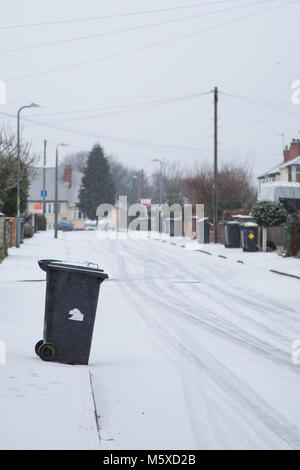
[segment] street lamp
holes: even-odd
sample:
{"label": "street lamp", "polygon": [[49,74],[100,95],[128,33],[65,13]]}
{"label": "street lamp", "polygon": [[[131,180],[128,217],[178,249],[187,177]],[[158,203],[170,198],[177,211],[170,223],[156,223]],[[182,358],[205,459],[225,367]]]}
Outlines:
{"label": "street lamp", "polygon": [[58,148],[61,147],[67,147],[70,145],[65,143],[61,143],[56,145],[56,158],[55,177],[55,219],[54,226],[55,232],[54,236],[56,240],[58,237],[58,232],[57,228],[58,224]]}
{"label": "street lamp", "polygon": [[20,114],[23,109],[30,108],[35,108],[40,107],[39,105],[35,103],[31,103],[31,104],[20,107],[17,114],[17,207],[16,230],[16,247],[20,247],[20,237],[21,233],[20,228]]}
{"label": "street lamp", "polygon": [[142,169],[135,175],[133,175],[133,180],[134,178],[139,186],[138,191],[139,204],[144,198],[144,170]]}
{"label": "street lamp", "polygon": [[161,168],[160,179],[160,205],[164,204],[163,203],[163,164],[162,160],[158,159],[152,159],[151,161],[160,163]]}

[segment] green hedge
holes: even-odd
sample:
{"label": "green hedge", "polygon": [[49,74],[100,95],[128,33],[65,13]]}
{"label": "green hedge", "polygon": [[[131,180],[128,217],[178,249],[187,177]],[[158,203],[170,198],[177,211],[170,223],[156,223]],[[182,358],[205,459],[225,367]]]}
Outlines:
{"label": "green hedge", "polygon": [[264,227],[283,226],[287,223],[288,219],[288,213],[284,207],[280,202],[266,201],[258,201],[253,207],[251,212],[258,225]]}

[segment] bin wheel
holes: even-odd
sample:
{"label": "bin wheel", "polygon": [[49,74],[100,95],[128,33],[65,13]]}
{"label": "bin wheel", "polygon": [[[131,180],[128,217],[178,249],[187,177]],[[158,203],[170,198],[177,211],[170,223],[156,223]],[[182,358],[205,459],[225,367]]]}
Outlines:
{"label": "bin wheel", "polygon": [[39,340],[35,346],[35,352],[38,356],[39,355],[38,352],[40,347],[43,343],[43,340],[40,340],[40,342]]}
{"label": "bin wheel", "polygon": [[44,361],[52,361],[55,359],[56,353],[56,349],[54,345],[50,343],[42,343],[38,350],[38,356]]}

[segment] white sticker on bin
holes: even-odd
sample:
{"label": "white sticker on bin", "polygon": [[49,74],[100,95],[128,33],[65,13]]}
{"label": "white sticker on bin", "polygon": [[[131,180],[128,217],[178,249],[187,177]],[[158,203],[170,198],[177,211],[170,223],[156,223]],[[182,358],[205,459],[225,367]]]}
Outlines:
{"label": "white sticker on bin", "polygon": [[80,309],[74,309],[69,312],[69,320],[78,321],[84,321],[84,314],[83,314],[78,310]]}

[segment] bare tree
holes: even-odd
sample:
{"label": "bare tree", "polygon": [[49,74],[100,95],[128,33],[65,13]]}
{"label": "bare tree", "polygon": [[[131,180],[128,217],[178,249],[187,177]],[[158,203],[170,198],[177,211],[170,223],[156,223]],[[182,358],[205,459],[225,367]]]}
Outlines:
{"label": "bare tree", "polygon": [[[5,211],[6,215],[15,215],[16,207],[16,195],[18,180],[18,166],[17,135],[7,126],[3,126],[0,132],[0,190],[1,210]],[[39,158],[38,154],[31,152],[31,143],[21,140],[20,145],[20,169],[19,178],[21,193],[21,211],[26,211],[27,199],[30,176],[33,176]]]}
{"label": "bare tree", "polygon": [[[224,210],[243,208],[245,209],[250,208],[256,200],[256,191],[252,185],[252,176],[251,171],[247,166],[230,164],[224,164],[219,171],[218,180],[218,206],[219,218]],[[190,203],[205,204],[205,211],[207,216],[212,216],[213,208],[214,180],[213,168],[206,165],[195,169],[193,173],[186,177],[184,181],[185,190],[185,194]]]}
{"label": "bare tree", "polygon": [[88,155],[89,152],[85,151],[81,151],[79,152],[71,153],[67,154],[63,160],[62,165],[62,166],[71,165],[73,169],[79,171],[79,172],[83,172],[84,168],[85,167]]}
{"label": "bare tree", "polygon": [[163,177],[161,181],[161,171],[156,171],[152,173],[151,178],[151,188],[150,197],[153,203],[160,203],[161,182],[162,182],[163,186],[162,197],[163,195],[163,202],[165,202],[170,206],[177,203],[178,204],[183,205],[185,200],[183,179],[184,171],[181,162],[172,162],[164,160],[163,163]]}

